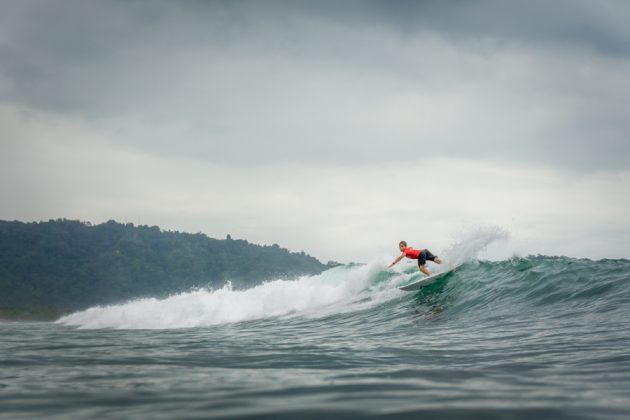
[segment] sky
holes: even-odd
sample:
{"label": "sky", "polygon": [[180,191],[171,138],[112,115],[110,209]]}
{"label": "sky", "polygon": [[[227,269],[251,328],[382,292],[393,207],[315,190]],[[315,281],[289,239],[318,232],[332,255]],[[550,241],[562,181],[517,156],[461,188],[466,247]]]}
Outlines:
{"label": "sky", "polygon": [[626,1],[303,1],[57,1],[3,0],[0,9],[0,219],[30,221],[66,218],[99,223],[112,220],[224,238],[227,234],[253,243],[278,245],[326,260],[363,262],[396,257],[400,239],[438,254],[473,231],[498,227],[509,233],[509,239],[492,244],[481,257],[497,259],[536,254],[591,258],[630,258],[630,24],[630,4]]}

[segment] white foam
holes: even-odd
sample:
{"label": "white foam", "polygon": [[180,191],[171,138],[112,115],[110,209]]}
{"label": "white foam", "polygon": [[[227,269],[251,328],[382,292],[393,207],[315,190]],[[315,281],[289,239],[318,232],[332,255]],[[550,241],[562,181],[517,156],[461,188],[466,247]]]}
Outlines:
{"label": "white foam", "polygon": [[134,300],[120,305],[94,307],[62,317],[57,322],[82,328],[159,329],[183,328],[214,325],[281,316],[302,315],[310,317],[316,317],[362,309],[380,303],[386,290],[391,289],[382,285],[372,285],[372,279],[383,269],[376,264],[368,264],[359,266],[334,268],[316,276],[307,276],[292,280],[277,280],[268,282],[246,290],[233,290],[229,285],[217,290],[200,290],[178,294],[164,299],[147,298]]}

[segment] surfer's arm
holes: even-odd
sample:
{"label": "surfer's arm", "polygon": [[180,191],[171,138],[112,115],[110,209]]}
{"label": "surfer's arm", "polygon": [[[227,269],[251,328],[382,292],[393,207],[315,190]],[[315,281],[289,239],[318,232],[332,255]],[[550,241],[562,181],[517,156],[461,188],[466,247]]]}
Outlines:
{"label": "surfer's arm", "polygon": [[387,268],[390,268],[400,261],[402,259],[405,257],[405,254],[403,253],[392,262]]}

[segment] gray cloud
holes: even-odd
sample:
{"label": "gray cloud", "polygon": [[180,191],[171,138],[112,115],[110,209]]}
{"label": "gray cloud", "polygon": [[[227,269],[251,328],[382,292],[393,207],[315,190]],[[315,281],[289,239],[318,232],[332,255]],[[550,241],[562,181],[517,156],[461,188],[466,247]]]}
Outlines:
{"label": "gray cloud", "polygon": [[407,1],[339,2],[116,2],[27,2],[2,3],[0,39],[0,98],[3,102],[54,114],[87,119],[107,131],[122,144],[155,154],[192,156],[209,161],[248,164],[288,161],[357,164],[414,160],[421,156],[447,156],[530,162],[582,170],[627,168],[630,146],[626,136],[630,132],[629,31],[630,8],[624,2],[419,2]]}
{"label": "gray cloud", "polygon": [[627,41],[630,36],[630,30],[625,22],[630,16],[630,11],[624,1],[607,1],[597,2],[561,0],[552,2],[538,1],[525,2],[484,0],[471,2],[441,1],[416,2],[412,0],[397,2],[383,2],[377,1],[373,3],[381,16],[389,17],[390,25],[411,31],[428,28],[454,38],[468,37],[473,38],[493,38],[509,43],[540,44],[546,47],[550,44],[563,45],[581,45],[596,49],[603,53],[627,55],[630,51],[630,46]]}

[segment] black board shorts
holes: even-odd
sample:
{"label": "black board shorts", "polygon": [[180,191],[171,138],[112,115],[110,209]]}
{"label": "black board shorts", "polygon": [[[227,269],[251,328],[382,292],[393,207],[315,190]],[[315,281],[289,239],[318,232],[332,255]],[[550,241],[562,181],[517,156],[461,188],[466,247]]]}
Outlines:
{"label": "black board shorts", "polygon": [[423,249],[425,250],[422,250],[418,257],[418,266],[424,266],[427,260],[432,261],[434,261],[436,257],[427,249]]}

